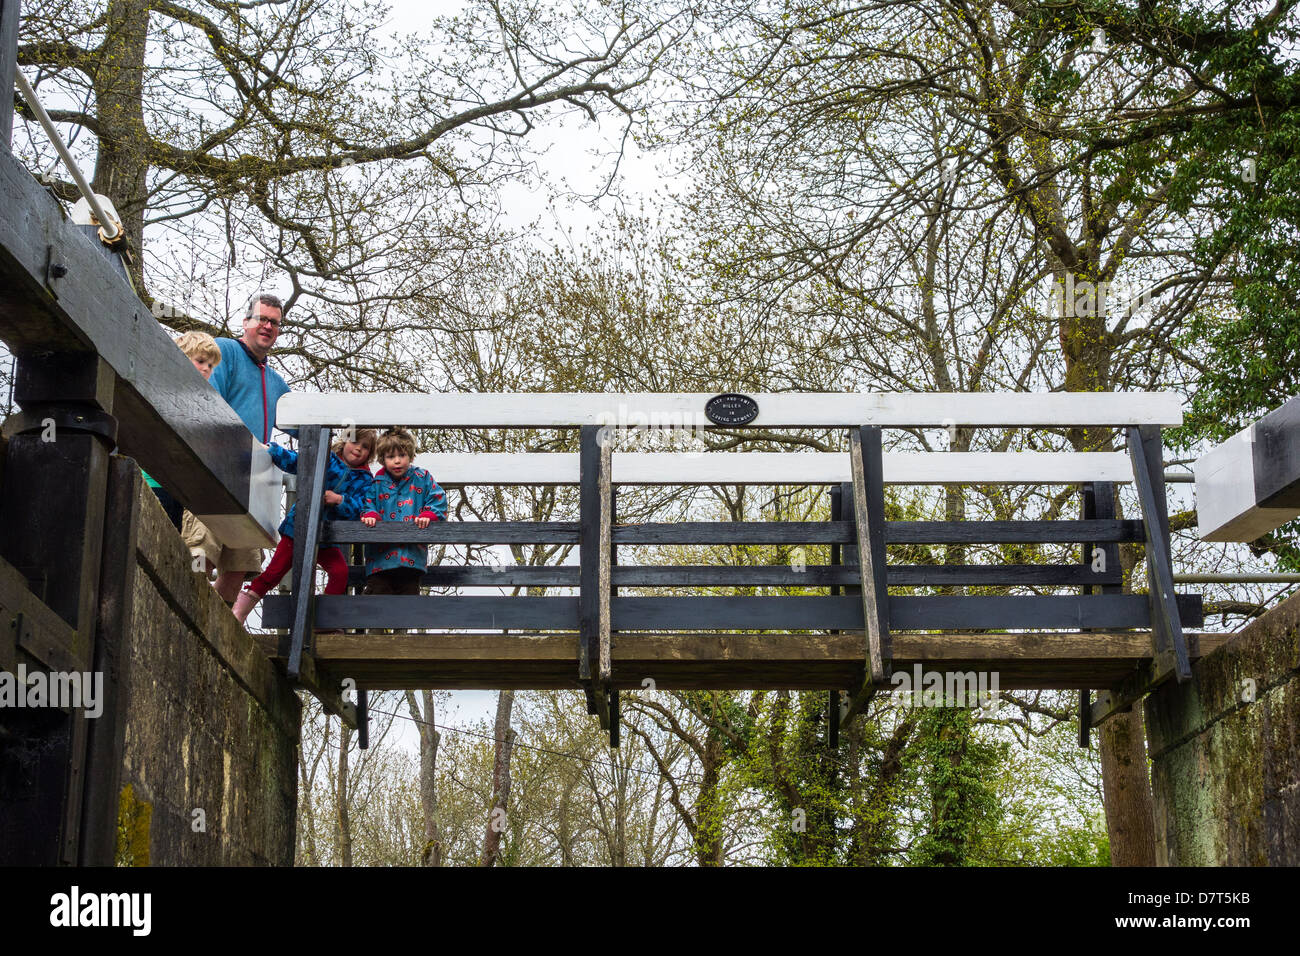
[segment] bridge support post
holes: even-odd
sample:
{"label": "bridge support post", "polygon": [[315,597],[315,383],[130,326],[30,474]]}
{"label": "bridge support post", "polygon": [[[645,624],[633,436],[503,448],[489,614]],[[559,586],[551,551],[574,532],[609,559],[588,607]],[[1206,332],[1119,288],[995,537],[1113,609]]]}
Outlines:
{"label": "bridge support post", "polygon": [[1129,450],[1134,472],[1134,479],[1145,527],[1148,582],[1151,610],[1151,623],[1157,674],[1163,675],[1171,673],[1180,684],[1190,679],[1191,670],[1173,584],[1170,548],[1170,534],[1164,483],[1161,434],[1158,426],[1129,427],[1127,434]]}
{"label": "bridge support post", "polygon": [[[1083,486],[1081,493],[1081,519],[1086,520],[1113,520],[1116,515],[1114,482],[1091,482]],[[1119,545],[1113,542],[1095,546],[1085,542],[1080,545],[1082,565],[1099,573],[1108,573],[1120,569]],[[1091,689],[1080,689],[1079,694],[1078,714],[1079,724],[1079,747],[1089,747],[1092,722]],[[1100,585],[1100,594],[1118,594],[1123,592],[1122,585]],[[1093,594],[1097,585],[1086,585],[1081,590],[1084,595]]]}
{"label": "bridge support post", "polygon": [[889,607],[886,564],[882,435],[880,426],[864,426],[850,432],[850,461],[852,472],[852,509],[856,543],[856,562],[861,569],[861,593],[863,606],[865,675],[863,686],[855,693],[843,720],[847,722],[863,711],[873,696],[889,677],[891,657]]}
{"label": "bridge support post", "polygon": [[611,732],[611,741],[618,736],[612,727],[617,705],[610,707],[612,672],[611,643],[611,585],[612,519],[611,438],[602,426],[589,425],[580,427],[579,636],[579,678],[587,698],[588,711],[599,718],[601,728]]}
{"label": "bridge support post", "polygon": [[[38,635],[15,634],[14,661],[48,673],[92,675],[104,664],[97,647],[101,563],[105,542],[105,502],[111,451],[116,442],[116,420],[111,416],[116,375],[95,353],[56,353],[19,358],[13,395],[22,410],[9,424],[16,431],[7,448],[4,493],[0,498],[0,555],[24,577],[30,591],[68,625],[69,630],[47,627]],[[0,714],[6,753],[0,800],[6,807],[5,827],[0,836],[0,861],[8,864],[69,865],[79,862],[83,797],[91,749],[102,741],[88,739],[89,724],[84,707],[50,707]]]}
{"label": "bridge support post", "polygon": [[325,472],[329,453],[330,429],[317,426],[300,428],[298,467],[298,502],[306,506],[296,514],[291,579],[293,583],[291,627],[287,637],[290,645],[285,649],[288,660],[286,671],[290,680],[297,681],[301,674],[303,653],[311,651],[315,611],[314,591],[316,555],[320,540]]}

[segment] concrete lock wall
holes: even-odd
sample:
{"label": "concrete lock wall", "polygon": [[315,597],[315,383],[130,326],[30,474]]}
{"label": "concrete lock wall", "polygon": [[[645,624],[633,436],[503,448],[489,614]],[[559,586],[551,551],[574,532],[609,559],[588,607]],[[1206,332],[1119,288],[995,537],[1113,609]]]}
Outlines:
{"label": "concrete lock wall", "polygon": [[1300,595],[1296,595],[1246,626],[1233,640],[1193,664],[1192,680],[1180,686],[1170,680],[1149,696],[1145,707],[1156,822],[1157,860],[1160,865],[1300,865]]}
{"label": "concrete lock wall", "polygon": [[301,706],[296,694],[234,618],[203,577],[191,571],[191,557],[153,495],[143,483],[129,648],[128,695],[118,839],[118,863],[164,865],[292,865],[294,859],[298,738]]}

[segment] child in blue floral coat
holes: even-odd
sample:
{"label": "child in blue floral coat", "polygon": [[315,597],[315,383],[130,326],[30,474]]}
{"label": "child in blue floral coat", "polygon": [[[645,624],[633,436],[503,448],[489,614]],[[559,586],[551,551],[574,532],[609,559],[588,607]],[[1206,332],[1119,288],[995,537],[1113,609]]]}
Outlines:
{"label": "child in blue floral coat", "polygon": [[[376,476],[364,505],[361,521],[372,528],[378,521],[411,522],[419,528],[426,528],[433,521],[445,521],[447,512],[446,496],[443,490],[426,470],[411,464],[415,451],[414,439],[409,432],[394,427],[379,437],[376,452],[383,466]],[[428,545],[366,545],[365,552],[367,579],[364,594],[419,594],[419,579],[427,569]]]}
{"label": "child in blue floral coat", "polygon": [[[339,440],[332,448],[326,464],[323,520],[355,520],[360,516],[373,481],[369,468],[376,442],[374,429],[357,430],[353,441]],[[232,609],[235,617],[242,623],[253,608],[267,592],[274,588],[292,567],[296,509],[296,503],[286,515],[278,529],[281,536],[271,560],[264,571],[239,594]],[[317,561],[327,574],[326,594],[344,594],[347,585],[348,561],[339,547],[318,548]],[[271,442],[267,447],[274,464],[284,471],[296,474],[298,454]]]}

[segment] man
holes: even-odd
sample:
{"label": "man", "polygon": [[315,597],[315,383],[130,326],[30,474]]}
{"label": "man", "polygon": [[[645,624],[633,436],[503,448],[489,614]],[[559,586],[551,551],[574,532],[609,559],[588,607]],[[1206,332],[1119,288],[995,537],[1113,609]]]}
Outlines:
{"label": "man", "polygon": [[[209,382],[233,408],[260,443],[270,442],[279,398],[291,390],[286,382],[268,363],[269,354],[281,330],[283,303],[274,294],[260,293],[252,298],[243,321],[243,336],[239,339],[217,338],[222,360],[212,372]],[[187,528],[186,542],[196,554],[201,552],[210,564],[215,564],[218,572],[215,589],[227,604],[232,604],[238,595],[246,573],[261,571],[262,553],[259,549],[234,549],[221,547],[203,526],[195,522],[199,529]]]}

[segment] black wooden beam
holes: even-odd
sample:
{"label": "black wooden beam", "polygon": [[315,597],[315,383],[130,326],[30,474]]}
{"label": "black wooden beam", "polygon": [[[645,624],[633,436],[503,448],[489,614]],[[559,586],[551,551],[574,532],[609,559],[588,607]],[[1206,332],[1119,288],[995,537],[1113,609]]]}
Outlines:
{"label": "black wooden beam", "polygon": [[[1142,521],[1087,521],[1048,521],[886,522],[885,545],[965,543],[1031,543],[1124,542],[1144,540]],[[855,534],[849,521],[834,522],[690,522],[617,525],[612,529],[613,545],[653,544],[850,544]],[[437,544],[580,543],[579,522],[439,522],[422,530],[411,526],[379,525],[370,529],[358,522],[330,522],[323,540],[328,543],[423,543]]]}
{"label": "black wooden beam", "polygon": [[[200,514],[239,514],[247,511],[252,437],[237,415],[197,372],[129,286],[108,251],[67,220],[60,205],[7,150],[0,150],[0,293],[0,338],[19,357],[56,352],[98,353],[114,374],[112,405],[118,424],[118,451],[133,458],[191,510]],[[67,271],[57,278],[50,266],[60,265]],[[12,97],[12,76],[4,95]]]}
{"label": "black wooden beam", "polygon": [[[1045,629],[1144,629],[1150,626],[1150,604],[1145,594],[1086,596],[890,596],[889,617],[894,632],[918,630]],[[578,597],[446,596],[325,596],[315,599],[316,622],[322,629],[449,628],[544,630],[579,630]],[[727,596],[723,597],[619,597],[611,600],[613,631],[656,630],[862,630],[862,605],[859,597],[767,597]],[[289,599],[269,594],[263,601],[263,623],[270,629],[290,626]],[[1181,619],[1196,627],[1203,616],[1200,595],[1179,595]]]}
{"label": "black wooden beam", "polygon": [[0,554],[29,580],[32,590],[69,624],[87,636],[95,618],[109,456],[114,444],[113,375],[105,363],[89,353],[57,353],[19,358],[13,397],[24,410],[21,423],[10,423],[20,431],[8,442],[4,493],[0,498]]}
{"label": "black wooden beam", "polygon": [[1134,480],[1146,530],[1148,580],[1154,656],[1161,671],[1172,671],[1177,681],[1181,684],[1191,678],[1190,663],[1180,620],[1178,596],[1174,589],[1170,559],[1170,537],[1164,483],[1152,479],[1162,473],[1162,447],[1159,428],[1150,429],[1128,428],[1128,444],[1134,471]]}
{"label": "black wooden beam", "polygon": [[580,430],[580,488],[579,492],[580,526],[579,558],[580,562],[578,669],[579,681],[590,682],[594,679],[599,606],[598,584],[599,554],[599,471],[600,449],[597,443],[598,426],[582,426]]}
{"label": "black wooden beam", "polygon": [[0,152],[8,152],[11,148],[14,117],[15,78],[20,0],[0,0],[0,90],[4,91],[3,102],[0,102]]}
{"label": "black wooden beam", "polygon": [[886,558],[884,538],[884,489],[881,432],[879,426],[867,426],[850,433],[850,455],[853,478],[854,523],[858,546],[864,624],[866,678],[873,684],[881,684],[887,679],[889,671],[889,601],[886,586]]}
{"label": "black wooden beam", "polygon": [[[802,572],[785,565],[763,566],[612,566],[610,586],[616,590],[620,587],[827,587],[833,595],[841,587],[860,584],[860,573],[855,567],[831,565],[808,565]],[[1118,585],[1122,579],[1117,564],[1108,563],[1106,573],[1093,573],[1089,565],[887,565],[887,584],[891,587],[1002,586],[1065,586]],[[472,587],[579,587],[579,568],[575,566],[530,567],[513,565],[432,567],[421,577],[421,586],[433,588]],[[365,566],[357,565],[350,568],[350,583],[364,582]]]}
{"label": "black wooden beam", "polygon": [[356,692],[356,711],[358,742],[359,748],[364,750],[369,748],[368,707],[368,693],[366,689],[360,687]]}
{"label": "black wooden beam", "polygon": [[[1121,563],[1118,545],[1111,543],[1082,543],[1081,548],[1082,570],[1092,578],[1082,587],[1082,594],[1119,594],[1123,592]],[[1116,514],[1115,485],[1110,482],[1095,482],[1084,485],[1081,496],[1081,517],[1085,520],[1113,520]],[[1079,733],[1079,745],[1086,748],[1090,745],[1091,713],[1091,690],[1080,688],[1078,705]]]}
{"label": "black wooden beam", "polygon": [[118,831],[118,809],[131,671],[128,649],[128,626],[133,617],[141,485],[144,481],[132,460],[115,456],[110,464],[100,573],[98,617],[95,630],[94,672],[103,675],[101,715],[88,723],[87,748],[79,830],[78,864],[82,866],[115,866]]}
{"label": "black wooden beam", "polygon": [[319,543],[325,474],[329,451],[330,430],[316,426],[303,426],[299,431],[299,453],[297,473],[297,502],[305,507],[296,511],[293,555],[291,600],[293,608],[287,669],[290,680],[298,680],[303,651],[310,651],[315,612],[314,586],[317,549]]}

